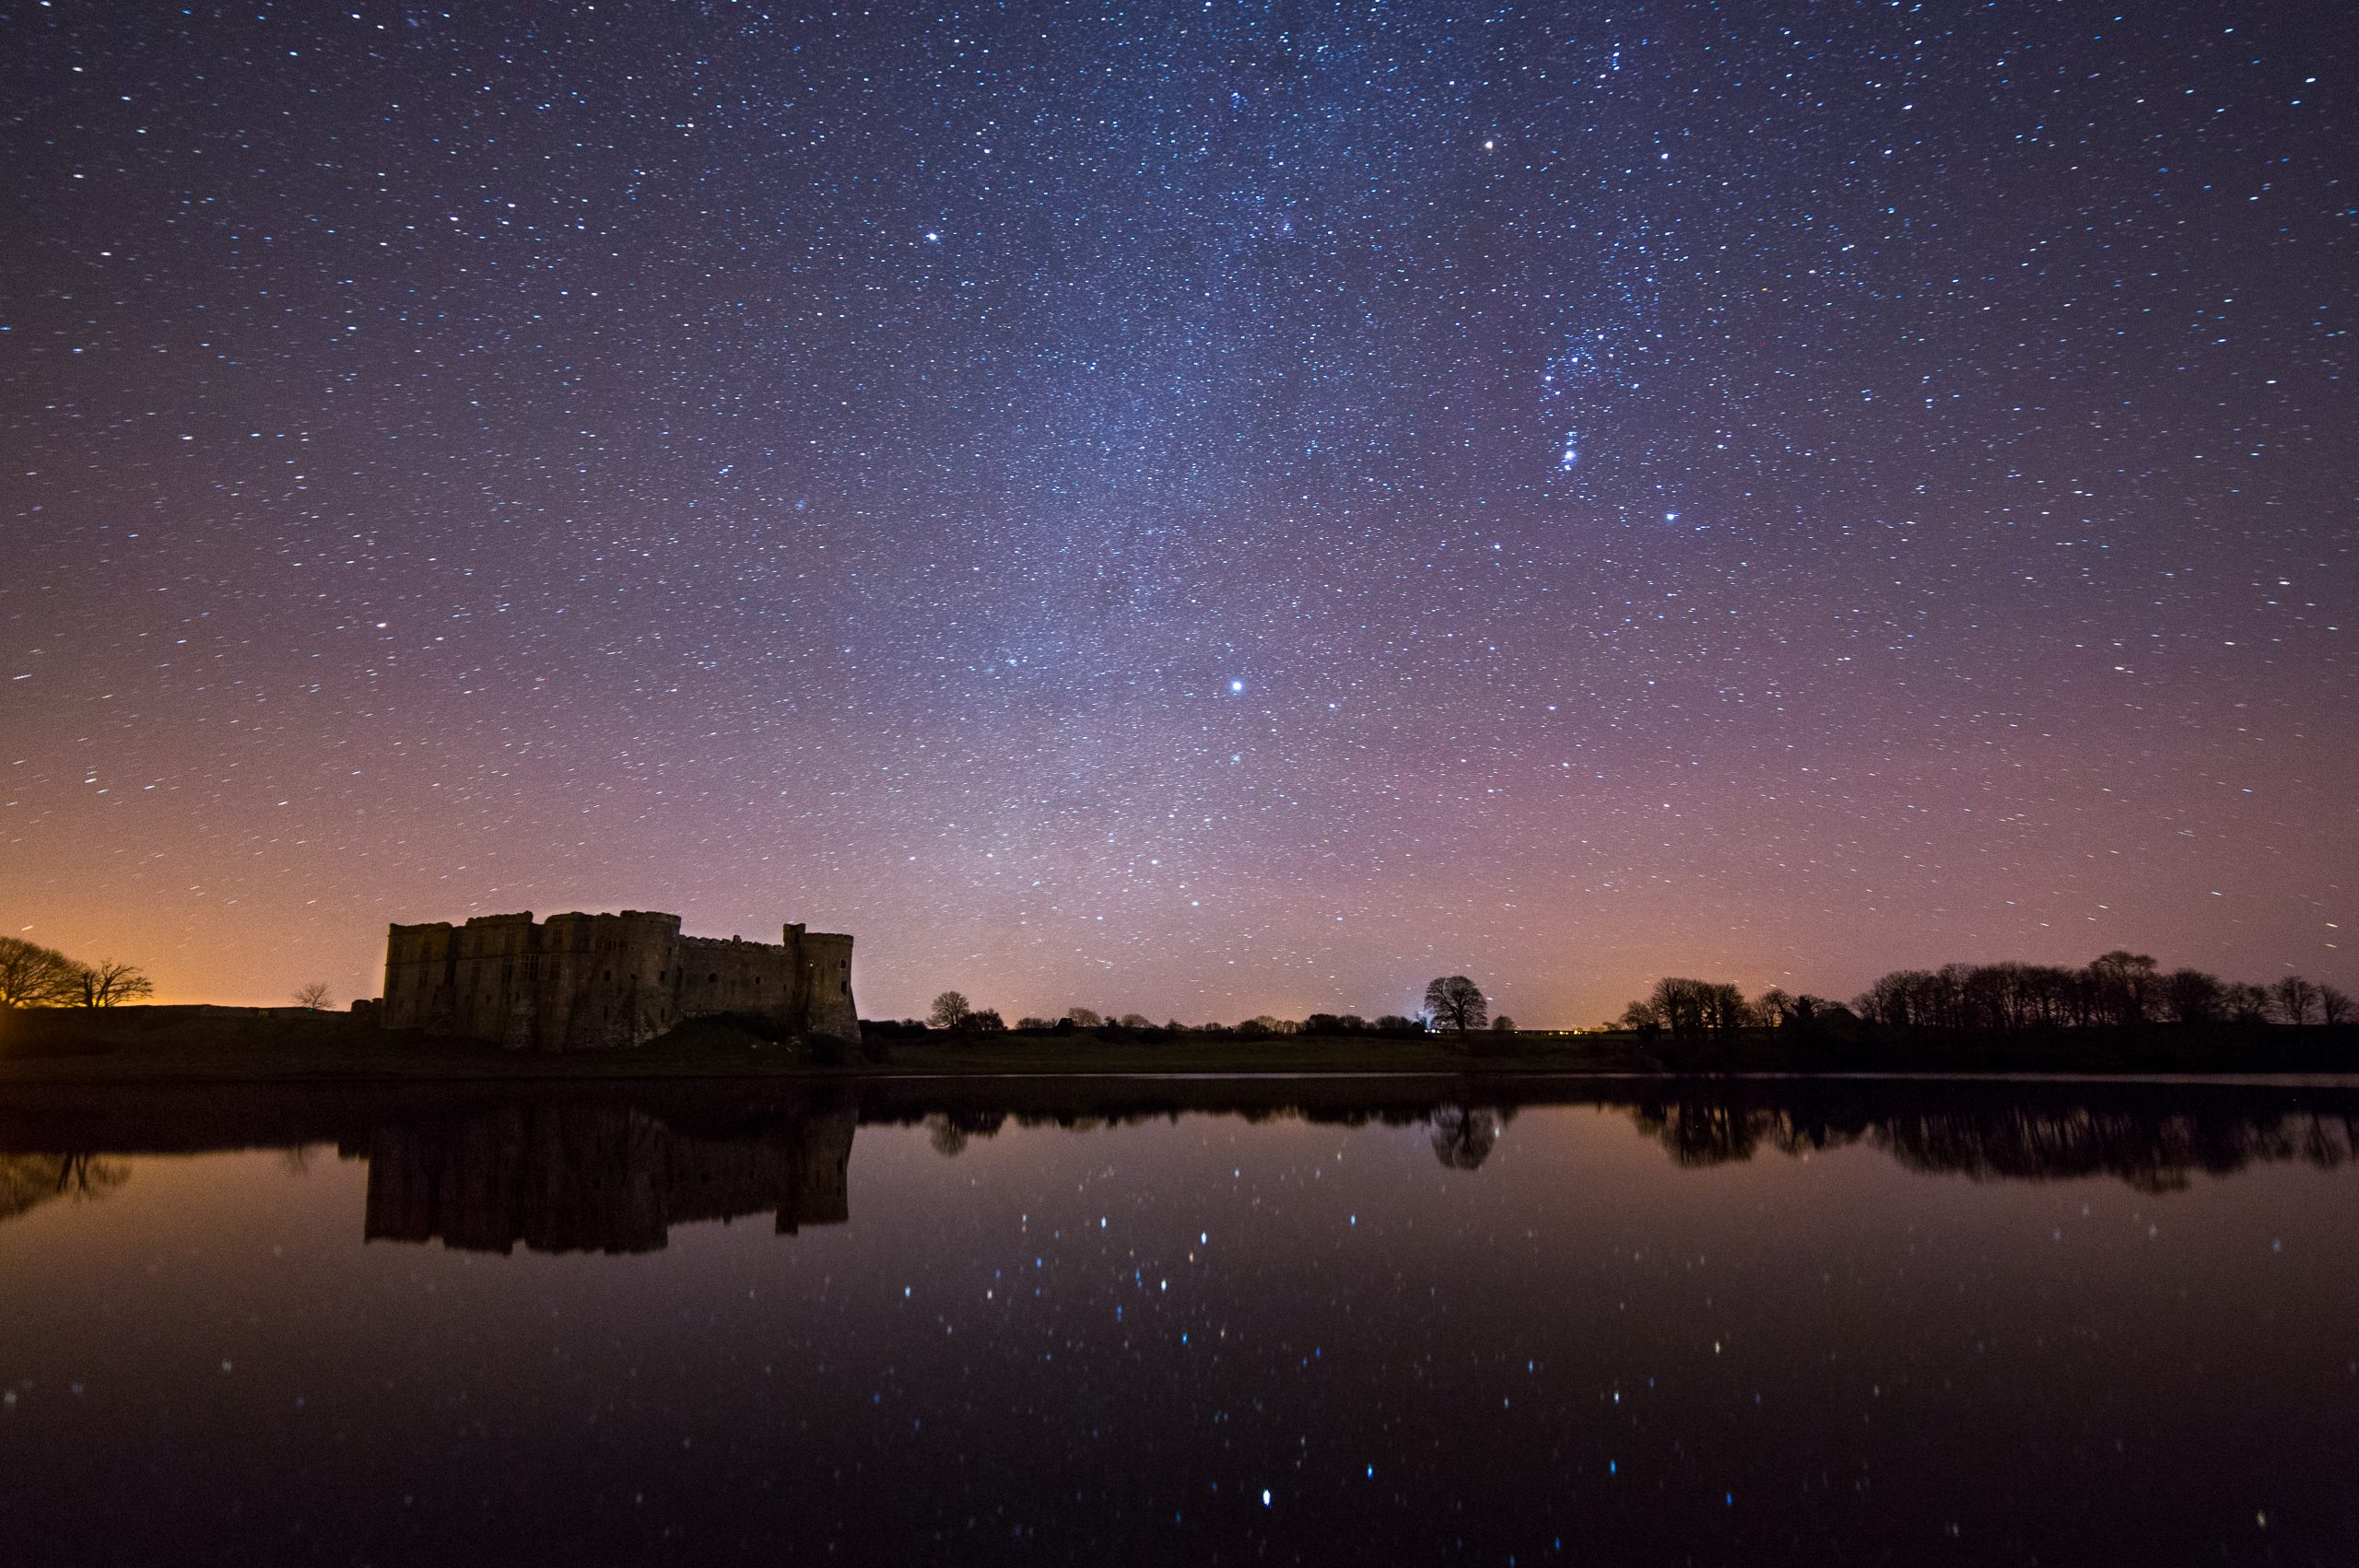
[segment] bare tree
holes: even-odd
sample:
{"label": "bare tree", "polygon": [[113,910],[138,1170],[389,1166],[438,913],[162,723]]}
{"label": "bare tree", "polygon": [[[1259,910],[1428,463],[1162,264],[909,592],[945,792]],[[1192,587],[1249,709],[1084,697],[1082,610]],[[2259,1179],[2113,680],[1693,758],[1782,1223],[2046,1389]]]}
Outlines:
{"label": "bare tree", "polygon": [[108,959],[81,969],[79,977],[80,1005],[92,1008],[111,1007],[152,995],[154,989],[153,982],[133,965],[120,961]]}
{"label": "bare tree", "polygon": [[1753,1023],[1754,1015],[1740,989],[1732,984],[1716,983],[1709,987],[1705,999],[1705,1012],[1708,1024],[1716,1033],[1732,1033],[1749,1026]]}
{"label": "bare tree", "polygon": [[2352,999],[2349,995],[2330,983],[2320,983],[2318,989],[2318,999],[2323,1023],[2330,1026],[2339,1025],[2351,1018],[2353,1008]]}
{"label": "bare tree", "polygon": [[1488,1016],[1488,1000],[1472,979],[1461,975],[1436,977],[1426,989],[1424,1006],[1438,1026],[1461,1033],[1484,1027]]}
{"label": "bare tree", "polygon": [[2310,1013],[2318,1004],[2318,986],[2298,976],[2287,976],[2275,982],[2271,989],[2281,1013],[2287,1023],[2296,1026],[2307,1024]]}
{"label": "bare tree", "polygon": [[81,967],[61,952],[18,938],[0,938],[0,1007],[32,1007],[65,1005],[79,1000],[81,992]]}
{"label": "bare tree", "polygon": [[1617,1022],[1619,1027],[1631,1030],[1640,1030],[1661,1027],[1662,1019],[1660,1010],[1650,1000],[1639,1000],[1628,1003]]}
{"label": "bare tree", "polygon": [[293,995],[296,1005],[310,1011],[326,1011],[331,1004],[330,989],[326,982],[311,982],[299,989]]}
{"label": "bare tree", "polygon": [[1493,1018],[1490,1026],[1493,1032],[1502,1034],[1515,1034],[1519,1027],[1513,1018],[1503,1013]]}
{"label": "bare tree", "polygon": [[1658,982],[1648,1000],[1659,1022],[1677,1039],[1697,1035],[1713,1026],[1721,1000],[1714,984],[1691,978],[1665,977]]}
{"label": "bare tree", "polygon": [[1092,1009],[1082,1006],[1075,1006],[1068,1009],[1064,1016],[1078,1029],[1093,1029],[1102,1026],[1105,1021],[1103,1015]]}
{"label": "bare tree", "polygon": [[2271,1021],[2271,1000],[2266,989],[2246,982],[2232,982],[2223,988],[2222,1009],[2229,1020],[2241,1024],[2265,1024]]}
{"label": "bare tree", "polygon": [[2155,964],[2154,958],[2117,949],[2091,962],[2087,972],[2095,989],[2099,1005],[2118,1024],[2134,1025],[2145,1022],[2155,982]]}
{"label": "bare tree", "polygon": [[2164,1002],[2171,1020],[2182,1024],[2205,1024],[2216,1022],[2223,1012],[2224,986],[2214,976],[2194,968],[2181,968],[2164,977],[2161,985]]}
{"label": "bare tree", "polygon": [[939,993],[933,1000],[929,1013],[929,1020],[936,1028],[957,1029],[973,1012],[968,1000],[962,992],[953,989]]}

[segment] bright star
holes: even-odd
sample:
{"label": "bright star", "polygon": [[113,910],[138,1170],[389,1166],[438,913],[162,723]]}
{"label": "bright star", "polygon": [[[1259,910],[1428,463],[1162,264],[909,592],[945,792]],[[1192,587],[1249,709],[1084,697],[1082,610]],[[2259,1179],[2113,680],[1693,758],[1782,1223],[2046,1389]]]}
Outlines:
{"label": "bright star", "polygon": [[1231,695],[1241,695],[1245,689],[1245,682],[1240,679],[1232,679],[1227,685]]}

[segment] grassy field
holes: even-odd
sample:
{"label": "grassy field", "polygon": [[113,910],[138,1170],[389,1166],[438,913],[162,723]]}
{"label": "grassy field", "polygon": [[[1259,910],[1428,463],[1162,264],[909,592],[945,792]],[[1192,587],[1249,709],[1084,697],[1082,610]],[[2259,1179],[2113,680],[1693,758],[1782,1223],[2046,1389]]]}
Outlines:
{"label": "grassy field", "polygon": [[688,1078],[867,1079],[901,1076],[1129,1073],[1294,1074],[1324,1072],[1482,1073],[1842,1072],[2359,1072],[2359,1029],[2243,1027],[2071,1030],[2041,1036],[1815,1036],[1794,1031],[1757,1031],[1690,1042],[1629,1033],[1474,1035],[1461,1044],[1449,1037],[1181,1036],[1160,1042],[1078,1035],[933,1036],[828,1055],[769,1041],[725,1022],[700,1021],[639,1049],[546,1055],[504,1051],[488,1044],[384,1032],[345,1014],[132,1007],[0,1012],[0,1083],[66,1082],[586,1080]]}

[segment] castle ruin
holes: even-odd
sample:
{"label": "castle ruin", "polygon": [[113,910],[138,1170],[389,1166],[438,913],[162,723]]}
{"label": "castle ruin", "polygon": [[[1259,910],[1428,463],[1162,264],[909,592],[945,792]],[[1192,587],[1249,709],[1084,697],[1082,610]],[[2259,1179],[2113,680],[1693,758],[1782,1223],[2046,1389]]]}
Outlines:
{"label": "castle ruin", "polygon": [[470,918],[462,927],[443,922],[389,926],[384,995],[373,1011],[382,1027],[496,1041],[507,1048],[558,1051],[637,1046],[693,1017],[742,1014],[772,1023],[784,1034],[858,1038],[859,1025],[849,977],[853,937],[785,925],[781,943],[683,936],[679,915],[628,910],[616,914],[561,913],[538,923],[530,912]]}

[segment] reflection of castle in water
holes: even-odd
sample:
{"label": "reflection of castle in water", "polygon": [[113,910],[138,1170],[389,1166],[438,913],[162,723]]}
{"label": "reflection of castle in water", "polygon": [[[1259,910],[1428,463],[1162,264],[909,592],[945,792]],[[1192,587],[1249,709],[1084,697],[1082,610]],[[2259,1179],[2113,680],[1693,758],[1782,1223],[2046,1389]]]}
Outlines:
{"label": "reflection of castle in water", "polygon": [[923,1128],[935,1152],[950,1157],[1010,1125],[1080,1133],[1199,1115],[1415,1130],[1449,1171],[1498,1176],[1496,1157],[1519,1115],[1556,1106],[1618,1112],[1687,1168],[1855,1147],[1877,1151],[1912,1172],[2001,1182],[2108,1177],[2153,1192],[2269,1163],[2333,1170],[2359,1166],[2359,1086],[2158,1082],[1668,1081],[1598,1084],[1432,1082],[1272,1080],[881,1081],[824,1088],[684,1082],[601,1091],[488,1091],[443,1085],[352,1092],[314,1086],[22,1089],[0,1100],[0,1225],[55,1204],[102,1198],[132,1177],[121,1155],[332,1145],[368,1164],[365,1236],[473,1250],[635,1253],[663,1248],[674,1225],[770,1213],[780,1233],[849,1221],[848,1164],[857,1124]]}
{"label": "reflection of castle in water", "polygon": [[455,1249],[509,1252],[519,1243],[533,1251],[645,1252],[663,1248],[673,1225],[774,1212],[778,1232],[790,1235],[804,1224],[843,1224],[849,1218],[847,1169],[857,1116],[850,1106],[767,1118],[757,1128],[717,1133],[685,1131],[628,1105],[519,1105],[372,1129],[364,1149],[369,1162],[365,1234],[370,1240],[440,1241]]}

